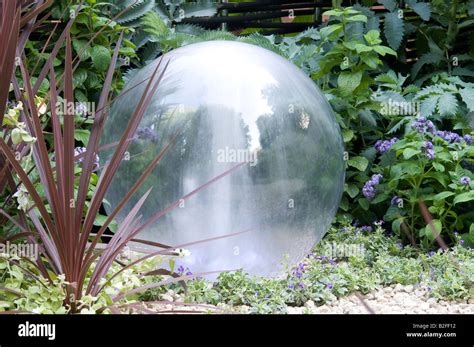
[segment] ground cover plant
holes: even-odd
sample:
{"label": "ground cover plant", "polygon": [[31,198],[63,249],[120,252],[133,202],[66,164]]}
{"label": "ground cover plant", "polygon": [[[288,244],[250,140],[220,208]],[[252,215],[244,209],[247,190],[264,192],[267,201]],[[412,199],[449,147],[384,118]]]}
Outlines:
{"label": "ground cover plant", "polygon": [[[320,306],[356,292],[365,295],[392,284],[412,285],[424,288],[435,298],[456,301],[473,299],[474,271],[474,130],[474,43],[472,34],[474,0],[434,1],[363,1],[350,7],[335,2],[319,25],[294,35],[266,36],[256,33],[240,36],[221,30],[210,30],[179,23],[181,18],[216,14],[215,5],[210,2],[164,1],[32,1],[14,0],[1,2],[0,55],[0,243],[36,245],[39,256],[34,260],[2,252],[0,256],[0,311],[46,313],[91,313],[148,312],[143,302],[167,301],[171,293],[185,302],[249,307],[251,313],[284,313],[311,300]],[[98,145],[110,105],[139,67],[169,51],[188,44],[211,40],[233,40],[253,44],[276,52],[300,67],[321,88],[334,110],[345,144],[346,178],[341,205],[329,233],[300,264],[289,264],[282,278],[254,278],[242,271],[222,272],[214,282],[180,265],[188,247],[206,240],[180,245],[167,245],[141,240],[139,232],[180,204],[174,201],[165,211],[158,211],[148,220],[141,220],[140,211],[151,191],[147,190],[121,223],[114,219],[173,144],[174,138],[148,163],[130,192],[109,216],[103,210],[105,192],[137,131],[139,122],[162,75],[143,81],[147,88],[121,140],[104,146]],[[151,254],[123,257],[131,240],[156,248]],[[237,166],[213,178],[182,198],[186,200],[235,170]],[[336,256],[333,247],[358,244],[360,252]],[[101,167],[98,159],[104,149],[114,149],[111,161]],[[75,106],[57,110],[56,104]],[[383,6],[385,11],[376,11],[375,6]]]}

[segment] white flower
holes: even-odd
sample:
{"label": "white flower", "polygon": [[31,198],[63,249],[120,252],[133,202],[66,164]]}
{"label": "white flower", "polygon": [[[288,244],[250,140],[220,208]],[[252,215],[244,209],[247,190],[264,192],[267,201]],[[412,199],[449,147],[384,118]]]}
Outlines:
{"label": "white flower", "polygon": [[192,253],[188,250],[183,248],[178,248],[180,249],[176,249],[176,253],[177,252],[179,257],[184,257],[192,255],[190,254]]}
{"label": "white flower", "polygon": [[38,112],[40,115],[44,115],[45,114],[47,110],[47,106],[43,99],[39,97],[35,97],[36,104],[38,111]]}

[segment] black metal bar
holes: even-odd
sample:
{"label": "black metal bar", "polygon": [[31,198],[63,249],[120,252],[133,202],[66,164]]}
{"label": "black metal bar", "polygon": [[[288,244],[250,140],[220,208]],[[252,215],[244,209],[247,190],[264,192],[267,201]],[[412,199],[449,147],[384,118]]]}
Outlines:
{"label": "black metal bar", "polygon": [[[217,9],[225,9],[229,11],[229,13],[234,13],[249,12],[260,11],[273,10],[284,9],[307,8],[331,7],[331,2],[299,2],[297,3],[290,3],[278,4],[264,5],[257,3],[233,3],[219,4]],[[244,4],[247,6],[233,6],[236,5],[242,5]]]}
{"label": "black metal bar", "polygon": [[[288,16],[288,11],[282,11],[280,12],[277,11],[265,13],[237,16],[215,17],[192,17],[184,19],[180,22],[190,24],[207,24],[236,23],[254,21],[252,20],[272,19],[279,18]],[[312,15],[314,11],[310,10],[304,10],[295,12],[295,15]]]}

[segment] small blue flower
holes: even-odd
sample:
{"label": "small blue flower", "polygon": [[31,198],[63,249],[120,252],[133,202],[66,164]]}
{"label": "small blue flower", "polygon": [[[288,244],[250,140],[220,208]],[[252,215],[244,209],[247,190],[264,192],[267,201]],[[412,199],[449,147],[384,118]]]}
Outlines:
{"label": "small blue flower", "polygon": [[379,140],[375,143],[374,148],[375,146],[376,151],[382,154],[390,150],[390,149],[397,140],[398,142],[398,138],[395,137],[389,140]]}
{"label": "small blue flower", "polygon": [[468,134],[467,134],[463,136],[464,141],[468,144],[471,145],[472,143],[472,136]]}
{"label": "small blue flower", "polygon": [[470,177],[466,176],[464,176],[460,178],[460,183],[467,186],[468,185],[472,182],[471,181]]}
{"label": "small blue flower", "polygon": [[401,198],[397,196],[393,196],[391,200],[391,204],[392,206],[397,205],[401,202],[402,202],[402,199]]}
{"label": "small blue flower", "polygon": [[325,286],[329,289],[332,289],[333,287],[334,286],[330,283],[329,283]]}
{"label": "small blue flower", "polygon": [[376,185],[380,184],[380,180],[384,177],[380,174],[374,174],[369,181],[366,182],[362,190],[363,195],[369,200],[375,197],[375,193],[376,191],[375,187]]}

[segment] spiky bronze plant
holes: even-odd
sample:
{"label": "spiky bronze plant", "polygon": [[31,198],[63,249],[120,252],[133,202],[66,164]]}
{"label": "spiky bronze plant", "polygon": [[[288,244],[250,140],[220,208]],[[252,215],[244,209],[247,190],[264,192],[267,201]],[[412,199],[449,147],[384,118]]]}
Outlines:
{"label": "spiky bronze plant", "polygon": [[[177,206],[181,201],[189,198],[216,181],[242,166],[238,165],[224,172],[181,198],[162,211],[157,212],[147,220],[142,221],[139,212],[151,189],[138,200],[121,222],[109,242],[98,247],[105,232],[120,211],[130,200],[172,144],[177,133],[150,163],[131,189],[103,223],[98,232],[94,232],[94,221],[99,212],[106,192],[136,131],[142,117],[156,91],[169,62],[160,62],[151,77],[140,83],[146,83],[146,87],[121,139],[114,143],[99,148],[99,141],[112,99],[111,88],[123,34],[117,42],[98,103],[86,151],[78,156],[74,152],[74,112],[66,108],[64,114],[57,113],[56,105],[61,94],[65,104],[75,104],[73,82],[74,62],[69,31],[74,19],[69,20],[34,83],[23,56],[19,57],[18,40],[22,18],[21,1],[2,2],[2,30],[0,36],[2,51],[0,70],[3,76],[12,76],[0,82],[0,121],[5,111],[11,82],[16,99],[24,104],[19,117],[25,125],[25,130],[34,141],[12,141],[12,130],[3,125],[0,141],[0,188],[10,187],[10,200],[21,185],[32,199],[32,205],[24,211],[20,211],[17,219],[2,208],[0,213],[22,231],[13,238],[26,238],[29,243],[40,243],[40,255],[34,263],[37,273],[52,284],[52,275],[64,275],[67,284],[64,304],[72,314],[81,310],[75,304],[85,295],[97,296],[115,276],[144,260],[156,255],[173,255],[175,249],[210,240],[202,240],[185,245],[170,246],[151,242],[146,242],[158,249],[124,266],[114,274],[109,274],[113,262],[128,243],[137,240],[136,236],[147,227]],[[49,75],[50,88],[47,98],[43,101],[50,113],[53,137],[52,145],[46,140],[35,98],[40,84]],[[117,302],[129,295],[151,288],[186,279],[191,276],[177,276],[164,269],[158,269],[145,275],[172,275],[167,279],[136,288],[128,292],[115,294],[112,301]],[[96,155],[104,148],[114,148],[114,153],[102,169],[91,198],[88,195],[95,166]],[[58,51],[65,44],[66,56],[63,75],[56,77],[52,63]],[[31,151],[34,167],[28,170],[23,169],[20,158]],[[79,158],[82,162],[77,192],[75,192],[75,163]],[[19,66],[21,81],[14,73],[15,59]],[[38,178],[42,190],[37,189],[32,173]],[[50,157],[50,152],[54,152],[54,164]],[[235,233],[221,236],[213,239],[239,234]],[[32,18],[30,12],[27,17]]]}

